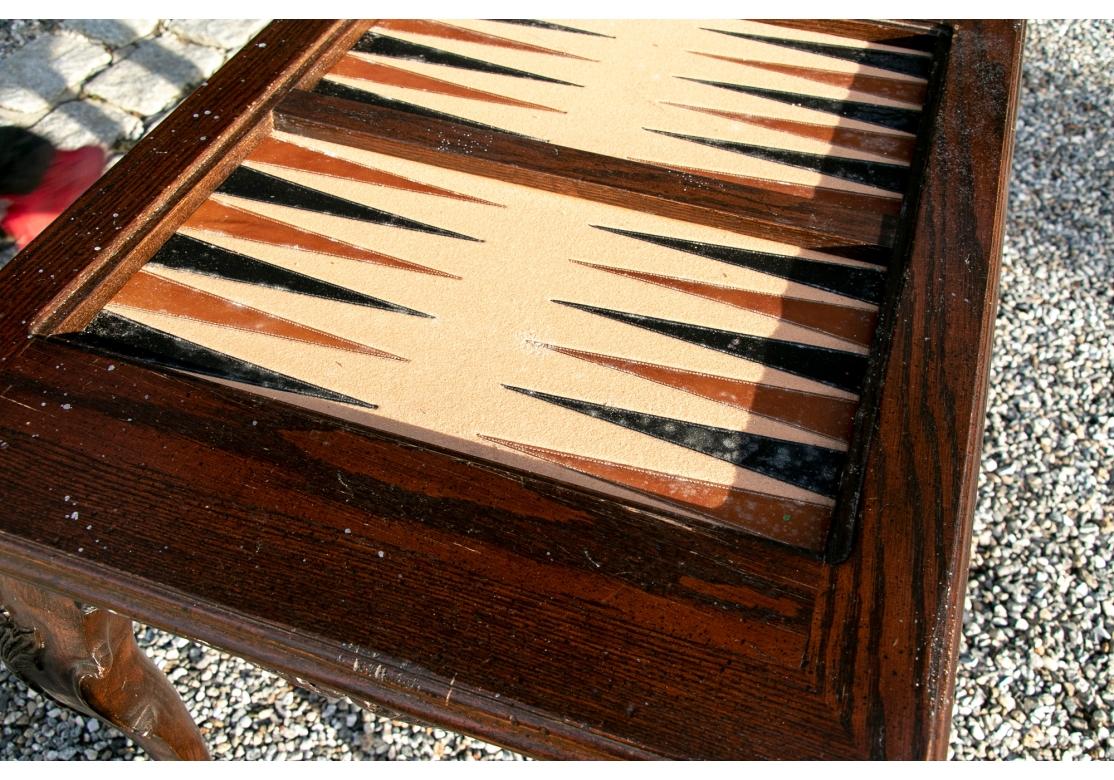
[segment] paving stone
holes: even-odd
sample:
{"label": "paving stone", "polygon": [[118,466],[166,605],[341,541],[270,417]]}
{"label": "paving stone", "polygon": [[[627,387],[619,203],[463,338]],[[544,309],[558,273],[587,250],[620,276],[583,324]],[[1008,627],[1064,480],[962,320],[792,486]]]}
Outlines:
{"label": "paving stone", "polygon": [[0,126],[6,125],[24,128],[28,128],[32,126],[48,113],[46,109],[29,113],[10,111],[0,107]]}
{"label": "paving stone", "polygon": [[[0,243],[0,269],[4,268],[16,254],[16,249],[14,244],[10,243]],[[6,726],[13,724],[15,720],[14,716],[10,722],[6,716],[2,724]],[[8,715],[14,715],[14,712]]]}
{"label": "paving stone", "polygon": [[35,19],[2,19],[0,23],[0,59],[26,46],[29,42],[42,35],[54,32],[59,28],[61,23],[57,20]]}
{"label": "paving stone", "polygon": [[267,24],[267,20],[167,20],[166,28],[187,40],[203,45],[219,47],[226,50],[240,48],[254,35]]}
{"label": "paving stone", "polygon": [[186,42],[172,35],[162,35],[140,42],[131,56],[113,65],[86,84],[85,93],[117,105],[133,113],[145,116],[159,112],[177,99],[188,88],[204,80],[224,62],[224,54],[219,50]]}
{"label": "paving stone", "polygon": [[0,109],[23,114],[46,113],[59,101],[76,95],[76,88],[90,76],[110,63],[111,57],[104,47],[77,34],[63,32],[38,38],[0,62]]}
{"label": "paving stone", "polygon": [[138,43],[131,43],[111,50],[112,64],[117,63],[126,59],[132,55],[138,46]]}
{"label": "paving stone", "polygon": [[74,30],[90,38],[113,47],[124,46],[153,33],[157,27],[159,19],[77,19],[64,22],[66,28]]}
{"label": "paving stone", "polygon": [[34,132],[48,139],[58,147],[68,149],[95,144],[110,148],[114,147],[120,140],[137,140],[143,134],[143,124],[138,118],[113,105],[93,100],[68,102],[58,107],[32,128]]}

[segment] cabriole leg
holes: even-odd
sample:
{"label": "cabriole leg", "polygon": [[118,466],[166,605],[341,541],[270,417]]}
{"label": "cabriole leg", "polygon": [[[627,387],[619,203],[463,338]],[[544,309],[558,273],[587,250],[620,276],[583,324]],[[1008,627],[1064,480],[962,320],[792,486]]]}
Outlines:
{"label": "cabriole leg", "polygon": [[173,686],[135,643],[131,619],[87,605],[0,574],[0,658],[13,673],[33,689],[69,707],[118,728],[156,759],[207,759],[209,754],[199,731]]}

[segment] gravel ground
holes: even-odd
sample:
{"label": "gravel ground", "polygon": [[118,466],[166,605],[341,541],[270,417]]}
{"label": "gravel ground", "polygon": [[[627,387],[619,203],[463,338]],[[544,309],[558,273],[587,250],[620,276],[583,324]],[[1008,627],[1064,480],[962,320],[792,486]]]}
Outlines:
{"label": "gravel ground", "polygon": [[[1111,718],[1114,707],[1114,561],[1114,508],[1111,365],[1114,361],[1114,236],[1112,132],[1114,105],[1114,22],[1033,23],[1028,39],[986,433],[951,749],[954,758],[1114,758]],[[518,755],[444,731],[390,721],[301,689],[242,661],[153,629],[138,627],[140,643],[175,682],[219,758],[392,759],[397,758],[516,759]],[[33,695],[0,668],[0,758],[144,758],[127,739]],[[0,24],[0,55],[37,31],[33,26],[7,35]]]}
{"label": "gravel ground", "polygon": [[1114,22],[1033,23],[1028,37],[986,431],[951,748],[957,758],[1114,758],[1110,719],[1114,710],[1114,543],[1114,414],[1114,293],[1114,154]]}

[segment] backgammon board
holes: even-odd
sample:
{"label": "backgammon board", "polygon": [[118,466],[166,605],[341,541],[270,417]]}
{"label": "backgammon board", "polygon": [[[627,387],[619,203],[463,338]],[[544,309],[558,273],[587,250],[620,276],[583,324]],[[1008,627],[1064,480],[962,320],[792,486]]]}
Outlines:
{"label": "backgammon board", "polygon": [[[926,757],[945,751],[1019,59],[1020,28],[1007,22],[397,20],[273,24],[119,164],[7,272],[5,386],[2,437],[27,473],[78,479],[110,544],[81,544],[79,528],[27,525],[56,491],[28,477],[16,519],[0,519],[0,563],[15,574],[242,653],[304,681],[544,756]],[[175,594],[189,594],[189,614],[174,611]]]}

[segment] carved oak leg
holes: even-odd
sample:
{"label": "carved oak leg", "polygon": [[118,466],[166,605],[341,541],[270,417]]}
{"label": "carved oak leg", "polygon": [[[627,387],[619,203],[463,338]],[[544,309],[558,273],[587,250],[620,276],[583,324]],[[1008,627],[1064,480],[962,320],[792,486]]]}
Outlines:
{"label": "carved oak leg", "polygon": [[116,727],[156,759],[207,759],[209,755],[203,739],[174,688],[136,644],[130,619],[81,603],[0,574],[0,658],[12,672],[32,688],[69,707]]}

